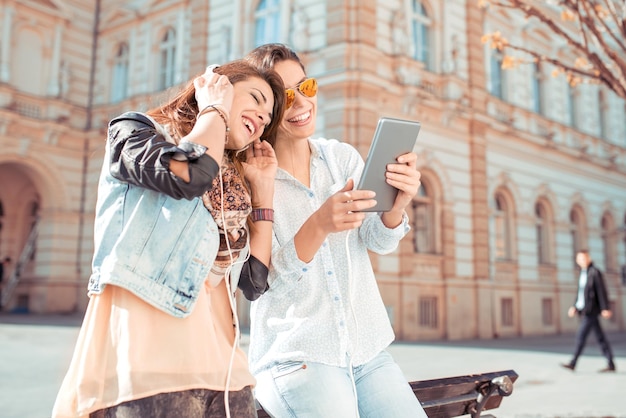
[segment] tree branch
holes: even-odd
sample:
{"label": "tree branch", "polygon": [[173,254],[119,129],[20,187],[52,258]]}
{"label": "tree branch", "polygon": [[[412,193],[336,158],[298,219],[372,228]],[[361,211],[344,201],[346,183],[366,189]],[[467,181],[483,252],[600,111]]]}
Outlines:
{"label": "tree branch", "polygon": [[583,77],[605,85],[621,97],[626,99],[626,33],[626,0],[561,0],[557,4],[563,12],[560,16],[566,20],[559,23],[558,15],[553,7],[547,7],[544,1],[532,0],[487,0],[491,6],[510,10],[517,10],[528,19],[535,18],[558,38],[562,39],[571,49],[572,54],[584,57],[587,65],[581,69],[578,58],[574,64],[569,64],[566,57],[549,57],[524,47],[510,44],[503,38],[497,47],[502,50],[507,49],[515,50],[528,54],[538,61],[546,62],[560,68],[572,76]]}

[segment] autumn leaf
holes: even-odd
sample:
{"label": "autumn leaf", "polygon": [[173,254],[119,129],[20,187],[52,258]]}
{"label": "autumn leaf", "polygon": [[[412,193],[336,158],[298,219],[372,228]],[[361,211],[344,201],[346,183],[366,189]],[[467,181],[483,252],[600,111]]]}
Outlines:
{"label": "autumn leaf", "polygon": [[587,68],[589,65],[589,63],[586,58],[582,57],[578,57],[575,61],[574,66],[577,68]]}
{"label": "autumn leaf", "polygon": [[575,21],[577,20],[577,16],[571,11],[568,9],[564,9],[561,13],[561,19],[564,21]]}
{"label": "autumn leaf", "polygon": [[609,17],[609,11],[599,4],[598,4],[594,6],[594,9],[600,19],[605,19]]}
{"label": "autumn leaf", "polygon": [[514,58],[514,57],[507,55],[505,55],[502,60],[501,68],[504,69],[511,69],[516,67],[519,65],[519,61]]}
{"label": "autumn leaf", "polygon": [[486,34],[481,37],[481,42],[484,44],[491,42],[490,48],[495,49],[502,51],[508,43],[507,39],[503,37],[499,31],[497,31],[490,34]]}

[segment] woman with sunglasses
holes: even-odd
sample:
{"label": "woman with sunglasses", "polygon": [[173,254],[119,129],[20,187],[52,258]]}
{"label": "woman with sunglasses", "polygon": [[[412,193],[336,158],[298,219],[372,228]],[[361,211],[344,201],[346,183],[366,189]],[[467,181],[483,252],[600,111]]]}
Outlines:
{"label": "woman with sunglasses", "polygon": [[273,240],[268,291],[252,304],[249,358],[251,370],[257,379],[256,397],[267,412],[274,417],[426,417],[399,367],[386,350],[395,337],[376,282],[367,250],[384,253],[392,252],[409,228],[404,208],[411,202],[420,185],[414,152],[399,156],[397,164],[388,165],[387,182],[400,190],[392,209],[384,213],[366,213],[361,210],[375,206],[374,192],[353,189],[364,167],[363,159],[353,146],[334,140],[314,138],[317,104],[317,82],[308,76],[297,54],[283,44],[268,44],[256,48],[245,58],[262,69],[274,69],[281,77],[286,87],[287,108],[274,138],[267,139],[274,145],[279,167],[275,181]]}
{"label": "woman with sunglasses", "polygon": [[192,80],[170,101],[146,113],[126,112],[109,122],[104,161],[99,182],[94,234],[95,248],[88,288],[89,302],[69,369],[58,393],[51,417],[129,418],[160,417],[257,417],[252,390],[255,381],[248,369],[248,362],[238,343],[238,326],[233,295],[239,282],[250,279],[267,280],[272,226],[259,215],[271,211],[277,162],[271,146],[262,140],[276,128],[284,107],[284,86],[279,76],[240,60],[212,68]]}

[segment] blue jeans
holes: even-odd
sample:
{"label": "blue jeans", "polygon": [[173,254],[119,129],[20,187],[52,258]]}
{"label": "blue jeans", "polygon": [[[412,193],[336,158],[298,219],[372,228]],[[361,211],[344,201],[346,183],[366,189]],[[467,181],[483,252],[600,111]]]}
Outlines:
{"label": "blue jeans", "polygon": [[356,392],[356,398],[349,368],[330,366],[318,363],[310,363],[299,361],[293,361],[279,364],[256,375],[257,383],[255,390],[255,396],[267,413],[276,418],[296,417],[343,418],[366,417],[387,418],[406,418],[427,417],[402,372],[389,353],[383,351],[368,363],[352,368]]}

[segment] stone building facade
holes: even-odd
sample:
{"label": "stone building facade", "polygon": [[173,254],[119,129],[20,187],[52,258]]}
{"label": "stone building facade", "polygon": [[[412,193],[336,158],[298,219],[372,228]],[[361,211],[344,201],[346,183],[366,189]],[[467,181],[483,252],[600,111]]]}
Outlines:
{"label": "stone building facade", "polygon": [[[571,87],[561,78],[552,78],[549,66],[530,65],[504,72],[499,67],[500,56],[480,43],[481,34],[497,29],[530,47],[569,58],[567,51],[540,29],[512,14],[478,9],[474,0],[133,0],[24,0],[0,2],[0,257],[12,257],[8,270],[20,273],[14,289],[7,288],[10,278],[5,276],[6,311],[46,312],[83,312],[87,303],[86,284],[90,273],[97,181],[102,161],[108,119],[128,109],[147,110],[210,64],[241,57],[259,43],[280,41],[298,50],[310,74],[319,80],[318,134],[352,143],[365,157],[379,116],[419,120],[423,124],[416,148],[423,185],[408,213],[413,229],[392,255],[371,254],[382,294],[398,338],[409,341],[551,334],[574,331],[576,323],[565,315],[576,291],[575,249],[589,248],[596,264],[605,271],[614,317],[606,324],[609,331],[626,329],[626,282],[621,271],[626,262],[626,110],[624,101],[597,84]],[[240,318],[246,322],[247,305],[242,301]]]}

